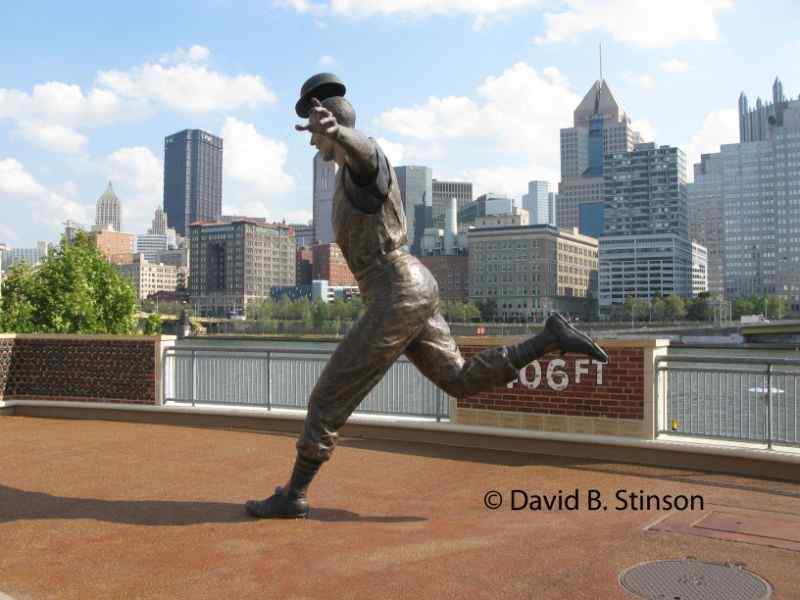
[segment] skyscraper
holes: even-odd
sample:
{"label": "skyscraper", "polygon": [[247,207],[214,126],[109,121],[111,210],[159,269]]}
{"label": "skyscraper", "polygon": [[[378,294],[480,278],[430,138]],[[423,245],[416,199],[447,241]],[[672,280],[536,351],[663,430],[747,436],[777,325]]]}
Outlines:
{"label": "skyscraper", "polygon": [[113,190],[111,181],[109,181],[108,186],[104,193],[98,199],[96,205],[96,215],[95,228],[98,230],[104,230],[110,225],[114,231],[121,232],[121,205],[119,200]]}
{"label": "skyscraper", "polygon": [[684,238],[688,238],[688,217],[685,156],[679,148],[670,146],[657,146],[653,143],[636,144],[632,152],[622,152],[607,154],[604,173],[605,185],[605,234],[616,236],[630,236],[653,233],[673,233]]}
{"label": "skyscraper", "polygon": [[705,247],[691,242],[688,237],[688,217],[685,158],[681,149],[669,146],[657,146],[653,143],[639,143],[632,151],[606,154],[604,166],[605,190],[605,235],[599,239],[599,306],[604,313],[613,305],[622,305],[628,297],[648,299],[676,294],[685,298],[704,290],[707,256]]}
{"label": "skyscraper", "polygon": [[328,244],[334,241],[332,226],[332,206],[336,183],[336,167],[333,161],[327,162],[322,159],[322,155],[318,151],[313,160],[313,198],[312,205],[314,236],[314,243],[321,244]]}
{"label": "skyscraper", "polygon": [[740,143],[723,144],[718,153],[703,155],[699,164],[695,165],[695,182],[690,188],[697,239],[709,246],[709,284],[713,290],[723,287],[726,298],[731,300],[754,295],[781,295],[788,299],[794,308],[800,307],[800,181],[800,100],[786,100],[781,81],[777,77],[772,86],[773,102],[765,105],[758,99],[755,110],[749,110],[744,92],[739,97]]}
{"label": "skyscraper", "polygon": [[725,292],[725,279],[724,220],[722,162],[720,154],[701,154],[701,162],[694,165],[694,182],[687,185],[688,197],[689,231],[690,238],[697,241],[708,249],[708,291],[723,296]]}
{"label": "skyscraper", "polygon": [[784,112],[788,105],[788,101],[784,95],[782,82],[776,76],[772,88],[772,102],[764,104],[759,96],[757,99],[755,108],[749,108],[747,96],[742,90],[738,102],[740,137],[740,142],[757,141],[762,141],[767,139],[770,126],[782,126]]}
{"label": "skyscraper", "polygon": [[395,170],[405,211],[409,244],[412,254],[421,254],[419,243],[424,233],[425,224],[416,224],[415,217],[417,212],[415,207],[421,205],[432,206],[433,189],[432,180],[432,171],[429,167],[419,166],[398,166]]}
{"label": "skyscraper", "polygon": [[450,202],[452,198],[456,198],[458,211],[473,200],[473,186],[471,182],[442,181],[434,179],[432,181],[432,194],[433,198],[432,211],[432,227],[440,229],[445,228],[446,214],[450,206]]}
{"label": "skyscraper", "polygon": [[167,217],[161,207],[156,207],[154,216],[151,227],[148,233],[155,235],[166,235],[167,231]]}
{"label": "skyscraper", "polygon": [[187,237],[189,223],[196,221],[214,221],[220,217],[222,210],[222,175],[223,139],[201,130],[184,130],[165,138],[164,163],[164,210],[167,215],[168,226],[176,230],[179,235]]}
{"label": "skyscraper", "polygon": [[603,170],[605,154],[631,151],[635,144],[641,141],[641,136],[631,128],[631,121],[616,101],[605,80],[597,80],[574,111],[573,127],[561,129],[561,181],[559,185],[556,223],[559,228],[570,229],[577,226],[581,233],[595,237],[602,235],[603,230],[604,187]]}
{"label": "skyscraper", "polygon": [[522,207],[529,212],[530,224],[551,224],[550,201],[549,202],[550,191],[550,183],[546,181],[536,180],[528,182],[528,193],[522,196]]}

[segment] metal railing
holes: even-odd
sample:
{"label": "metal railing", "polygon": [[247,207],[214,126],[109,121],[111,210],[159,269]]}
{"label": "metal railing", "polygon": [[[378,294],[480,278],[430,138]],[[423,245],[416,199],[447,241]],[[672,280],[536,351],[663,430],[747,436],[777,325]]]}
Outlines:
{"label": "metal railing", "polygon": [[800,360],[787,359],[683,356],[666,356],[656,358],[656,386],[659,433],[669,433],[690,436],[765,443],[770,449],[773,444],[800,445],[800,403],[798,399],[798,381],[800,377]]}
{"label": "metal railing", "polygon": [[[279,349],[213,349],[205,347],[166,348],[163,359],[163,386],[165,402],[246,406],[266,408],[292,408],[305,409],[312,390],[333,350]],[[423,376],[409,360],[400,357],[380,382],[361,403],[356,412],[376,414],[434,418],[438,421],[449,416],[450,397]]]}

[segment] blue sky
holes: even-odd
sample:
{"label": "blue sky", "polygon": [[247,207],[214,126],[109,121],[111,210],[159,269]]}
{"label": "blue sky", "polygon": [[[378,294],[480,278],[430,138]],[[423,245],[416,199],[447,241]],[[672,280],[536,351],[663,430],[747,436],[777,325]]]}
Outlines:
{"label": "blue sky", "polygon": [[294,105],[302,81],[318,71],[334,71],[345,81],[362,129],[379,140],[394,163],[431,165],[436,178],[474,181],[477,192],[498,191],[520,196],[531,179],[559,180],[558,128],[570,126],[574,107],[598,76],[597,44],[604,47],[604,75],[617,99],[648,140],[683,147],[690,160],[737,139],[736,100],[742,89],[751,99],[770,97],[773,78],[780,75],[787,95],[800,94],[800,4],[793,2],[596,0],[274,0],[248,1],[208,0],[127,3],[69,2],[0,2],[0,57],[0,239],[13,247],[31,247],[38,240],[57,241],[64,219],[92,223],[95,203],[110,178],[123,204],[123,230],[143,234],[162,199],[163,137],[185,128],[201,128],[225,137],[223,212],[304,222],[311,218],[311,150],[307,135],[294,132]]}

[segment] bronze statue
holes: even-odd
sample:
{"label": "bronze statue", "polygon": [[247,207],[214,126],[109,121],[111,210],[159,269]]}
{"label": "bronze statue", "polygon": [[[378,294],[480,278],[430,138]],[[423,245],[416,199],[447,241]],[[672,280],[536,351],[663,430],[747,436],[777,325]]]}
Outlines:
{"label": "bronze statue", "polygon": [[606,363],[608,355],[586,335],[573,328],[558,314],[549,318],[542,333],[518,344],[485,350],[464,361],[439,310],[438,284],[430,273],[407,249],[406,221],[400,193],[393,168],[375,141],[355,129],[355,112],[345,96],[345,86],[335,75],[323,73],[310,78],[303,86],[295,112],[309,123],[295,126],[297,130],[311,132],[311,144],[317,148],[325,161],[335,161],[338,167],[332,217],[335,240],[357,280],[365,308],[364,315],[334,351],[311,394],[304,429],[296,445],[298,456],[288,483],[264,500],[246,502],[247,512],[259,518],[308,516],[307,488],[323,462],[329,459],[336,443],[337,431],[400,355],[405,354],[421,372],[449,395],[460,398],[516,380],[518,371],[537,358],[553,350],[582,353]]}

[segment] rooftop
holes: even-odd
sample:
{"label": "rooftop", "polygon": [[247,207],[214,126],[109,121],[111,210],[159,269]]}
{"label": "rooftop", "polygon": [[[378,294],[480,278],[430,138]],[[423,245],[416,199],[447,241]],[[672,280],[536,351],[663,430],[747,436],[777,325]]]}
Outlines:
{"label": "rooftop", "polygon": [[[618,583],[619,572],[644,561],[691,557],[719,563],[740,562],[775,586],[774,598],[800,598],[799,538],[791,549],[800,519],[800,484],[592,460],[408,442],[346,437],[311,488],[312,513],[307,521],[255,521],[246,516],[241,505],[249,498],[263,497],[286,478],[294,455],[293,434],[127,422],[0,416],[0,456],[4,457],[0,488],[0,591],[18,600],[30,598],[435,598],[617,599],[627,597]],[[616,510],[615,494],[622,489],[654,495],[701,495],[705,506],[691,517],[724,510],[726,514],[755,515],[749,535],[738,534],[741,541],[710,536],[688,526],[666,531],[678,513],[653,510]],[[512,489],[543,494],[581,492],[580,511],[513,511],[508,508]],[[590,489],[599,489],[610,510],[589,512],[584,499]],[[502,492],[506,505],[492,512],[484,507],[484,496],[490,489]],[[784,523],[782,531],[768,530],[767,523]]]}

